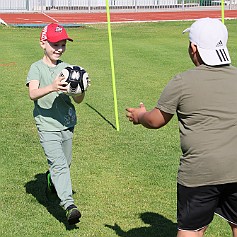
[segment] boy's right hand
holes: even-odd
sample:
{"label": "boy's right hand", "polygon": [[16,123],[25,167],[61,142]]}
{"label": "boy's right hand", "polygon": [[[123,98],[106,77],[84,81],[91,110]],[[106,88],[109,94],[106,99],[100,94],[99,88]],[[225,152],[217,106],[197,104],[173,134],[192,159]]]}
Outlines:
{"label": "boy's right hand", "polygon": [[52,87],[53,91],[57,92],[58,91],[67,92],[67,87],[65,87],[69,84],[66,82],[62,80],[66,79],[62,76],[58,75],[55,79],[52,84]]}

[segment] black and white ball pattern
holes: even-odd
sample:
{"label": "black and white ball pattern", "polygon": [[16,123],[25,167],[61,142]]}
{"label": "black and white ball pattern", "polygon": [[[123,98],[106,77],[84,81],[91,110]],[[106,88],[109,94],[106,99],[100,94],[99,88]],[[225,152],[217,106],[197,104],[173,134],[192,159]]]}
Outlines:
{"label": "black and white ball pattern", "polygon": [[81,94],[88,88],[89,84],[89,76],[85,69],[79,66],[71,65],[73,66],[69,66],[63,69],[60,75],[61,76],[65,77],[64,81],[68,83],[67,88],[67,94],[70,95],[77,95]]}

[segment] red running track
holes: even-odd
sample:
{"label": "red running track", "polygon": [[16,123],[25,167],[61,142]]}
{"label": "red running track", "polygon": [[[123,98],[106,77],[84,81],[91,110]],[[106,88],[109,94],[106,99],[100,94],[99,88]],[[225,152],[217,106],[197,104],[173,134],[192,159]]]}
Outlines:
{"label": "red running track", "polygon": [[[106,13],[43,13],[0,13],[0,18],[8,24],[45,24],[55,22],[67,24],[84,24],[99,23],[103,23],[107,22]],[[155,12],[117,13],[111,13],[111,22],[136,22],[159,21],[192,20],[198,19],[204,17],[221,18],[221,11],[207,11],[193,11],[171,12]],[[237,19],[237,10],[225,10],[225,19]]]}

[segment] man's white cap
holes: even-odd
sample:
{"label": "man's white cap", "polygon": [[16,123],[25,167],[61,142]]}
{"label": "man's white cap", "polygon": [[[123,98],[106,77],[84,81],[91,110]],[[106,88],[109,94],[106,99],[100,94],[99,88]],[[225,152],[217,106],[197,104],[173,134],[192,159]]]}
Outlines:
{"label": "man's white cap", "polygon": [[231,62],[230,56],[227,48],[228,32],[226,27],[221,21],[217,19],[207,18],[202,18],[193,23],[190,28],[183,31],[182,33],[189,32],[189,41],[196,45],[201,58],[205,64],[212,66],[222,65],[226,64],[230,64]]}

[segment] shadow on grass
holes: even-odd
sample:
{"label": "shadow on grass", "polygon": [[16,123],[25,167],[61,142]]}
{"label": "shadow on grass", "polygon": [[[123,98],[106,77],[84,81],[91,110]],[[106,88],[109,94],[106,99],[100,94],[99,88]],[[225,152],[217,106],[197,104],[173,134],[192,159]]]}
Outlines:
{"label": "shadow on grass", "polygon": [[35,175],[35,179],[26,183],[26,185],[25,183],[26,193],[33,195],[37,200],[40,204],[44,206],[52,216],[54,216],[57,220],[65,225],[66,230],[79,229],[77,228],[80,228],[75,225],[69,225],[66,218],[65,212],[61,206],[59,206],[59,199],[55,196],[50,198],[50,202],[46,197],[46,178],[45,173],[41,174],[39,174]]}
{"label": "shadow on grass", "polygon": [[86,103],[86,105],[92,109],[94,111],[104,120],[115,129],[116,129],[116,126],[113,124],[106,118],[97,110],[92,106],[90,104]]}
{"label": "shadow on grass", "polygon": [[119,225],[115,223],[112,227],[112,225],[105,224],[105,226],[115,231],[116,234],[121,237],[175,237],[177,233],[177,225],[163,216],[156,213],[150,212],[140,213],[140,219],[147,225],[143,227],[134,228],[127,231],[122,230],[122,229]]}

